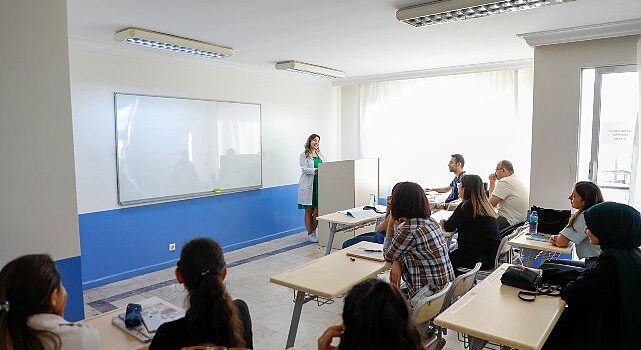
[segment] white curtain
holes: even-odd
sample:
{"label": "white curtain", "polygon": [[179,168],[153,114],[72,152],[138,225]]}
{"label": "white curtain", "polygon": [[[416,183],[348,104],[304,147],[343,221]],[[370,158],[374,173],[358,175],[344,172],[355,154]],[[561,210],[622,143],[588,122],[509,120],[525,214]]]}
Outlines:
{"label": "white curtain", "polygon": [[[629,198],[629,204],[641,212],[641,176],[639,167],[641,164],[641,153],[639,149],[639,146],[641,134],[641,111],[637,111],[637,118],[635,126],[635,131],[633,145],[632,165],[631,184]],[[639,105],[641,110],[641,37],[637,44],[637,69],[639,88]]]}
{"label": "white curtain", "polygon": [[499,160],[507,159],[513,162],[517,175],[529,184],[530,165],[532,90],[532,68],[423,78],[363,84],[360,88],[359,153],[362,158],[381,158],[380,182],[382,195],[388,194],[392,185],[399,181],[414,181],[425,187],[445,187],[453,177],[447,167],[451,154],[460,153],[466,158],[465,170],[480,175],[485,181]]}

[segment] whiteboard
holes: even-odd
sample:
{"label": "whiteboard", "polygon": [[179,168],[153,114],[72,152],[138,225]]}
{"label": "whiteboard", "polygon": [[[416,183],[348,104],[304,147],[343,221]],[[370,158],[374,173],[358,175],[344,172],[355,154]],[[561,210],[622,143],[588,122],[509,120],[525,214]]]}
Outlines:
{"label": "whiteboard", "polygon": [[114,97],[115,111],[118,202],[123,205],[224,193],[260,188],[262,184],[261,153],[261,106],[256,104],[116,93]]}

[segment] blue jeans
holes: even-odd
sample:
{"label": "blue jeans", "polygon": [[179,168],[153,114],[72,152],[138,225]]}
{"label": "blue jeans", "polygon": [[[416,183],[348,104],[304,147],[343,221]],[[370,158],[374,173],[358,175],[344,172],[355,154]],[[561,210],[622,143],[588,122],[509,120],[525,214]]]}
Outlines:
{"label": "blue jeans", "polygon": [[368,233],[362,234],[353,238],[347,240],[343,243],[342,247],[343,249],[358,243],[364,241],[382,244],[384,240],[385,234],[384,232],[370,232]]}

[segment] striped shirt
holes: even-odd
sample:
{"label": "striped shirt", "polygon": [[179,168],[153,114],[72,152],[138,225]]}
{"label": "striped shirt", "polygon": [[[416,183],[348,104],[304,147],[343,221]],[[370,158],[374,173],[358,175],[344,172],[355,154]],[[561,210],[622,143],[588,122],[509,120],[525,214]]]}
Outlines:
{"label": "striped shirt", "polygon": [[447,244],[440,227],[434,219],[413,218],[406,221],[402,224],[395,227],[393,237],[386,236],[383,249],[385,260],[390,261],[398,260],[403,268],[402,276],[407,286],[410,298],[424,286],[428,285],[435,292],[443,288],[448,282],[453,281],[455,277],[453,268],[449,258]]}

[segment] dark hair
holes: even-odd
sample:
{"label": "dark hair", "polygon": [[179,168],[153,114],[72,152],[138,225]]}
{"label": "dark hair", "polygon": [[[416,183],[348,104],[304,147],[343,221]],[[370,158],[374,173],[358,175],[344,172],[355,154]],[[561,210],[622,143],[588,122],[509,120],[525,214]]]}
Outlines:
{"label": "dark hair", "polygon": [[589,181],[580,181],[575,184],[574,189],[577,193],[584,201],[584,207],[576,212],[569,220],[568,226],[574,229],[573,225],[579,215],[586,210],[595,205],[604,202],[602,194],[599,187],[595,184]]}
{"label": "dark hair", "polygon": [[462,167],[463,165],[464,167],[465,163],[464,157],[460,154],[452,154],[451,157],[455,159],[456,163],[460,163]]}
{"label": "dark hair", "polygon": [[354,286],[347,295],[345,299],[342,317],[345,330],[341,338],[339,346],[339,350],[376,350],[380,349],[413,350],[422,349],[421,335],[413,319],[408,305],[402,293],[395,287],[384,281],[374,278],[370,278]]}
{"label": "dark hair", "polygon": [[417,218],[422,218],[426,219],[430,217],[431,211],[428,199],[422,187],[416,183],[410,182],[402,182],[396,184],[392,192],[392,199],[391,212],[394,219],[404,218],[408,219]]}
{"label": "dark hair", "polygon": [[4,266],[0,272],[0,302],[8,302],[9,310],[0,310],[0,349],[14,349],[41,350],[53,348],[60,349],[61,345],[61,338],[53,332],[33,329],[27,325],[27,321],[32,315],[51,312],[50,299],[51,294],[61,286],[61,279],[53,261],[49,255],[39,254],[41,255],[26,255],[15,259]]}
{"label": "dark hair", "polygon": [[483,181],[478,175],[471,174],[467,174],[461,177],[460,182],[463,189],[463,197],[462,199],[464,203],[468,203],[472,206],[473,216],[474,218],[478,216],[488,216],[496,218],[496,213],[488,200]]}
{"label": "dark hair", "polygon": [[497,167],[498,168],[503,168],[507,170],[510,174],[513,174],[514,172],[513,164],[510,161],[506,160],[502,160],[498,162]]}
{"label": "dark hair", "polygon": [[185,316],[188,330],[188,337],[190,344],[213,343],[220,346],[235,347],[242,347],[246,345],[243,338],[243,326],[240,320],[236,305],[226,290],[221,278],[221,274],[226,266],[222,249],[218,243],[208,238],[197,238],[190,241],[182,248],[178,269],[182,275],[185,287],[188,292],[189,306]]}
{"label": "dark hair", "polygon": [[307,140],[304,146],[305,148],[305,154],[306,156],[310,156],[311,152],[311,142],[314,138],[318,138],[320,142],[320,136],[317,134],[311,134],[307,139]]}

